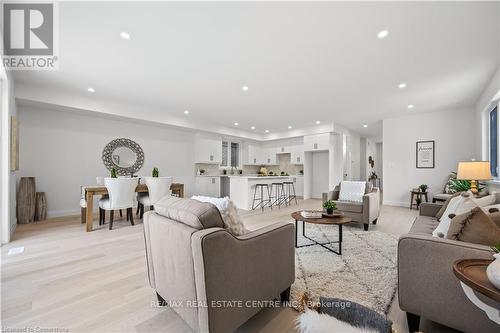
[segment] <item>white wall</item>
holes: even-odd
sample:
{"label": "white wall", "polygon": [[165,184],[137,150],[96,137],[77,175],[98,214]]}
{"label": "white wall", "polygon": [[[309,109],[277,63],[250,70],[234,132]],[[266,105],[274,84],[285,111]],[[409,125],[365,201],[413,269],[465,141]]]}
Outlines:
{"label": "white wall", "polygon": [[14,96],[13,82],[8,74],[2,66],[0,76],[2,82],[1,87],[2,91],[1,106],[1,122],[0,137],[1,153],[0,157],[1,169],[0,177],[1,203],[0,209],[1,229],[1,243],[8,243],[15,230],[17,221],[15,212],[16,206],[16,172],[10,171],[11,152],[10,151],[10,134],[11,136],[10,125],[12,116],[17,116],[17,111]]}
{"label": "white wall", "polygon": [[162,125],[136,123],[132,121],[108,119],[26,106],[19,106],[20,127],[20,176],[36,176],[37,191],[45,191],[47,196],[49,216],[55,216],[79,213],[80,185],[87,184],[95,184],[95,176],[106,176],[110,173],[104,166],[101,159],[102,148],[110,141],[119,137],[129,138],[141,145],[145,155],[145,163],[138,175],[150,175],[153,167],[158,167],[161,175],[172,175],[175,182],[185,183],[186,195],[190,195],[194,188],[194,133]]}
{"label": "white wall", "polygon": [[487,160],[489,156],[488,151],[488,120],[487,113],[492,109],[491,105],[499,102],[500,98],[500,66],[499,66],[481,95],[478,100],[475,107],[476,115],[476,129],[475,133],[476,145],[476,149],[478,153],[478,157],[484,160]]}
{"label": "white wall", "polygon": [[[475,113],[471,107],[470,109],[444,111],[413,115],[404,117],[387,119],[383,121],[383,150],[384,204],[393,205],[402,205],[406,206],[409,202],[409,191],[423,183],[428,184],[430,193],[437,192],[441,190],[450,171],[456,171],[459,161],[469,160],[476,157],[474,129]],[[435,140],[435,169],[416,169],[416,141]]]}
{"label": "white wall", "polygon": [[323,151],[319,152],[312,152],[312,188],[311,192],[312,198],[318,199],[322,198],[322,193],[328,192],[329,188],[329,157],[330,155],[328,151]]}

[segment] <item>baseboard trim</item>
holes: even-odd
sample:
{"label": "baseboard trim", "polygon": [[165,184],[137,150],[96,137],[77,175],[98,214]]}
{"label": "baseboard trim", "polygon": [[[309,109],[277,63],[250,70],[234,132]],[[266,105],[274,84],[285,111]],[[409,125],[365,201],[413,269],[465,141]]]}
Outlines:
{"label": "baseboard trim", "polygon": [[50,218],[55,217],[72,216],[81,214],[81,210],[59,210],[57,211],[48,211],[47,213],[47,217]]}
{"label": "baseboard trim", "polygon": [[383,205],[390,206],[404,207],[408,208],[409,206],[409,202],[405,202],[389,201],[384,200],[383,203]]}

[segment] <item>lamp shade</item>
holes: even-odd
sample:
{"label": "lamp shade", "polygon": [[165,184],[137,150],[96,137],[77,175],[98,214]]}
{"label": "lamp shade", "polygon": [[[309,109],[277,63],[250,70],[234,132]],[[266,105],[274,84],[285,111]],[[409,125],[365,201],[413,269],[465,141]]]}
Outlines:
{"label": "lamp shade", "polygon": [[472,161],[468,162],[459,162],[457,175],[457,179],[466,180],[488,180],[492,179],[490,168],[490,162],[486,161]]}

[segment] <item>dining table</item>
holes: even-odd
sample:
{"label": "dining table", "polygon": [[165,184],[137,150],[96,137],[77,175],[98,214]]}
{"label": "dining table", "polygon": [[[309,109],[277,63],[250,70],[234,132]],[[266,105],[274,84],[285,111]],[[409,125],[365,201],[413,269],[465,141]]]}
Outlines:
{"label": "dining table", "polygon": [[[94,218],[93,205],[93,200],[94,196],[99,195],[99,196],[108,195],[108,191],[106,187],[100,185],[94,186],[84,186],[84,197],[86,201],[86,207],[81,207],[81,224],[86,223],[86,231],[89,232],[93,230],[93,222]],[[171,187],[172,195],[179,197],[184,197],[184,185],[181,183],[172,183]],[[138,184],[135,190],[138,193],[148,193],[148,188],[146,184]]]}

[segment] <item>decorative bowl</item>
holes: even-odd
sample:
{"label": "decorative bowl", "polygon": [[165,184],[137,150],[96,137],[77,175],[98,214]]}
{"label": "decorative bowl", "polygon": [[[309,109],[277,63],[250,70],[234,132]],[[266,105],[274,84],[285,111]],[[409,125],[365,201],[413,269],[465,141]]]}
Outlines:
{"label": "decorative bowl", "polygon": [[496,288],[500,289],[500,253],[497,253],[493,255],[495,259],[492,263],[488,265],[486,272],[487,276],[489,280]]}

